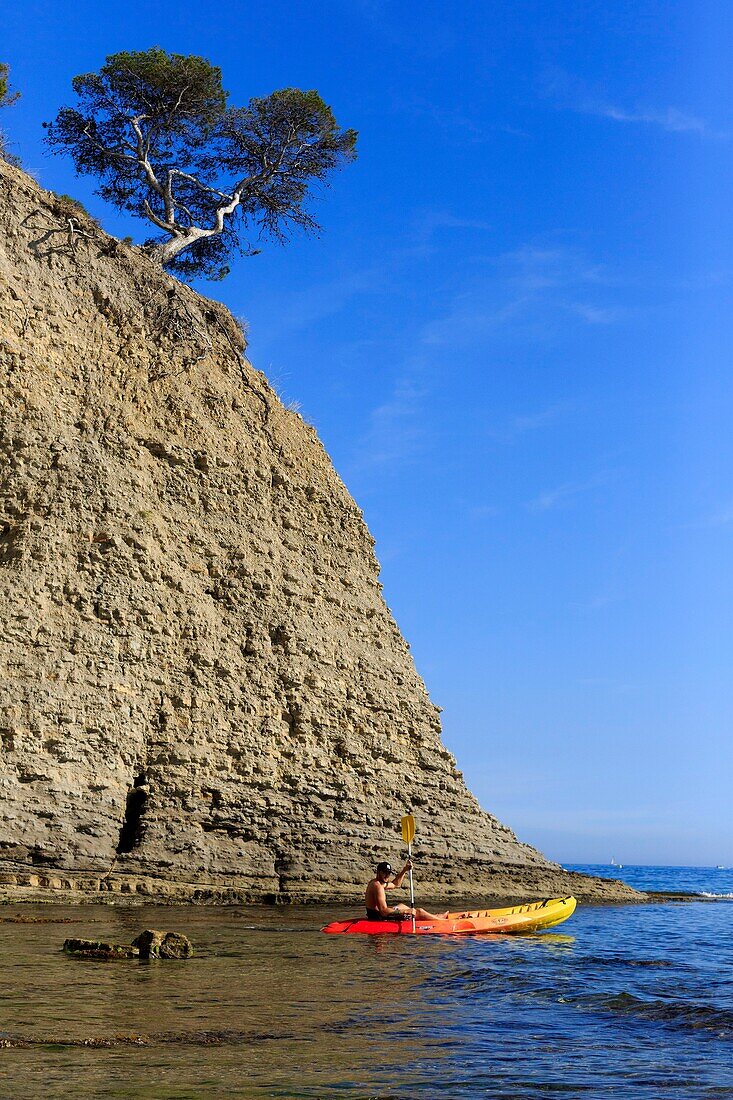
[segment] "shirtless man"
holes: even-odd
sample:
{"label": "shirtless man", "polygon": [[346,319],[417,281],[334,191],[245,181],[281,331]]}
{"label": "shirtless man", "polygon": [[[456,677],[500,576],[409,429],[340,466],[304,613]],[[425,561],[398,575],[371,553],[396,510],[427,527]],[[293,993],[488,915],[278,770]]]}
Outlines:
{"label": "shirtless man", "polygon": [[386,890],[401,887],[406,874],[413,866],[409,860],[392,881],[393,870],[388,862],[380,862],[376,868],[376,877],[369,882],[366,889],[365,902],[368,920],[404,920],[414,917],[419,920],[439,920],[447,917],[447,913],[435,915],[422,908],[417,907],[413,909],[401,903],[389,907],[386,898]]}

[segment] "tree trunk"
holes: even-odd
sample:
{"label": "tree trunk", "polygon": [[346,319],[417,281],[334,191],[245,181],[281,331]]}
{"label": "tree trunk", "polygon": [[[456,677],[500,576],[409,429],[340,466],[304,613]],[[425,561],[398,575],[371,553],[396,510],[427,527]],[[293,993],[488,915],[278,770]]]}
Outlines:
{"label": "tree trunk", "polygon": [[148,255],[162,266],[166,266],[181,252],[199,240],[207,237],[217,235],[218,230],[208,230],[193,228],[187,234],[174,236],[167,241],[149,246]]}

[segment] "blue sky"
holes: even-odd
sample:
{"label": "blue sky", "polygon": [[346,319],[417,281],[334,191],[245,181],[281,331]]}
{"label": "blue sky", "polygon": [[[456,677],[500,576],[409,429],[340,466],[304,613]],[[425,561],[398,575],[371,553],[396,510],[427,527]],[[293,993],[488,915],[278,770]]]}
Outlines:
{"label": "blue sky", "polygon": [[733,521],[732,232],[731,5],[724,2],[520,0],[454,5],[373,0],[248,3],[228,22],[226,10],[181,0],[162,19],[151,4],[20,1],[1,14],[2,53],[24,98],[2,120],[16,151],[46,187],[79,196],[111,232],[147,234],[107,210],[65,162],[43,152],[40,124],[71,98],[69,80],[117,50],[151,47],[205,55],[221,66],[234,103],[290,85],[318,88],[343,124],[360,130],[360,160],[335,178],[317,208],[324,232],[238,263],[227,281],[200,287],[250,322],[250,358],[316,428],[375,535],[387,598],[434,700],[443,707],[444,735],[478,798],[526,839],[561,861],[733,863],[731,638]]}

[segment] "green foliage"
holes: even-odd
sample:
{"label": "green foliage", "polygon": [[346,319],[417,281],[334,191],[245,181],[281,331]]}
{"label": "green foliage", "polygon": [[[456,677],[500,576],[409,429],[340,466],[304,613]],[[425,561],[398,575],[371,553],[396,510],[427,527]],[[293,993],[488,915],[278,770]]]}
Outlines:
{"label": "green foliage", "polygon": [[20,98],[20,92],[10,92],[9,79],[9,66],[5,63],[0,62],[0,107],[10,106]]}
{"label": "green foliage", "polygon": [[315,232],[320,227],[305,207],[312,185],[325,182],[329,173],[355,157],[356,131],[340,129],[332,112],[317,92],[289,88],[250,101],[246,107],[228,107],[219,69],[200,57],[169,54],[157,47],[144,52],[119,53],[108,57],[99,72],[78,76],[72,81],[78,106],[62,108],[48,128],[47,140],[55,152],[71,152],[77,172],[99,178],[98,193],[118,208],[153,223],[158,233],[146,245],[170,269],[185,277],[202,274],[217,279],[228,273],[228,261],[233,254],[256,255],[249,238],[269,237],[283,243],[295,229]]}
{"label": "green foliage", "polygon": [[56,193],[53,198],[52,209],[57,216],[91,222],[96,227],[100,227],[98,220],[86,210],[82,203],[67,194],[60,194]]}
{"label": "green foliage", "polygon": [[99,73],[77,76],[71,84],[79,96],[101,97],[99,104],[114,114],[155,115],[167,124],[169,132],[184,133],[188,124],[203,125],[215,122],[226,107],[226,94],[221,87],[221,71],[201,57],[168,54],[158,47],[143,52],[120,52],[107,58]]}
{"label": "green foliage", "polygon": [[[11,92],[9,82],[9,66],[5,63],[0,62],[0,108],[10,106],[20,98],[20,92]],[[0,158],[16,166],[20,166],[19,158],[10,153],[7,147],[6,139],[4,133],[0,130]]]}

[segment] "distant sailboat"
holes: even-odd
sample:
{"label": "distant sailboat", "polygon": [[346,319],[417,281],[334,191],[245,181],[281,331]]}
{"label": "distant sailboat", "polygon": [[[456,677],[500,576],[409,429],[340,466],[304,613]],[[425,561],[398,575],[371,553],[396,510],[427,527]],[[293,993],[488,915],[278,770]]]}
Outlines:
{"label": "distant sailboat", "polygon": [[617,868],[622,869],[623,865],[617,862],[613,856],[610,861],[610,865]]}

